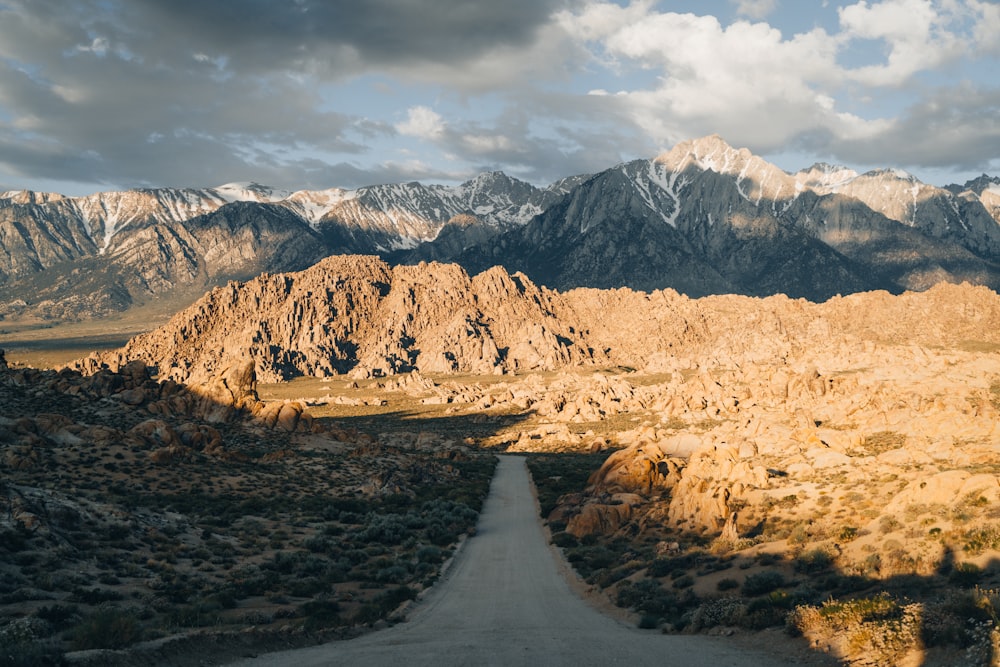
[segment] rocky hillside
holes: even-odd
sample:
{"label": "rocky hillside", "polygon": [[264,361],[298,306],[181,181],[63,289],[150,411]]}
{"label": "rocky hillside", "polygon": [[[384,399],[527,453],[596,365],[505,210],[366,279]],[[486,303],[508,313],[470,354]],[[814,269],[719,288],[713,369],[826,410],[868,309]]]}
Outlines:
{"label": "rocky hillside", "polygon": [[264,275],[242,284],[233,282],[214,290],[159,329],[135,338],[121,351],[90,360],[91,368],[105,361],[116,367],[130,359],[143,359],[158,366],[165,375],[176,379],[206,376],[238,359],[255,358],[260,376],[270,380],[305,374],[323,376],[349,372],[362,376],[387,375],[408,371],[492,373],[584,363],[593,356],[580,335],[557,315],[559,296],[519,275],[511,275],[499,267],[470,278],[460,266],[439,264],[394,267],[373,256],[334,256],[301,273]]}
{"label": "rocky hillside", "polygon": [[401,431],[377,437],[312,417],[301,401],[259,401],[252,362],[230,367],[200,386],[151,379],[142,362],[90,375],[9,366],[0,350],[0,615],[0,665],[220,664],[258,653],[349,636],[390,616],[438,578],[442,562],[474,525],[494,467],[494,457],[437,434]]}
{"label": "rocky hillside", "polygon": [[375,257],[337,255],[299,273],[268,275],[216,289],[159,329],[133,339],[121,350],[79,362],[88,371],[107,364],[114,368],[138,359],[158,367],[162,376],[177,380],[202,379],[233,363],[253,358],[264,380],[349,373],[359,378],[416,370],[438,373],[505,373],[593,364],[675,371],[697,358],[733,364],[774,363],[817,345],[848,354],[867,341],[949,347],[973,340],[1000,345],[1000,296],[985,287],[942,284],[927,291],[895,297],[885,292],[860,293],[818,304],[779,295],[762,299],[732,295],[692,299],[670,289],[647,293],[628,289],[555,291],[535,285],[528,277],[496,267],[472,277],[457,265],[435,263],[394,267]]}

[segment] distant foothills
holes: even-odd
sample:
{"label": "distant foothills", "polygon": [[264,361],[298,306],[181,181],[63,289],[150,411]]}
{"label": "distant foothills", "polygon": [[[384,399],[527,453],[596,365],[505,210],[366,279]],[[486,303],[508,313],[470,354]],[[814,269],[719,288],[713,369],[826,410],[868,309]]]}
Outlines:
{"label": "distant foothills", "polygon": [[691,297],[729,293],[757,296],[780,294],[821,302],[835,295],[874,290],[923,291],[940,282],[967,282],[1000,290],[1000,178],[984,176],[963,185],[931,186],[895,168],[860,173],[821,163],[792,175],[715,135],[682,143],[659,157],[616,165],[600,173],[570,177],[542,189],[497,172],[483,174],[457,187],[412,183],[316,191],[281,191],[252,183],[198,189],[141,189],[72,198],[50,193],[12,191],[0,194],[0,319],[70,321],[117,314],[156,299],[185,295],[189,303],[210,287],[267,273],[302,270],[331,255],[377,255],[394,265],[433,260],[458,263],[472,275],[498,265],[552,289],[628,287],[648,291],[670,287]]}

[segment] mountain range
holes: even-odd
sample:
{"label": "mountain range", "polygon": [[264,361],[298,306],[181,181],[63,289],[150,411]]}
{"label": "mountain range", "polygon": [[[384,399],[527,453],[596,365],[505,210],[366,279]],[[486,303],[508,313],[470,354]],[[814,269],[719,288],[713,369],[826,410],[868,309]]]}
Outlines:
{"label": "mountain range", "polygon": [[670,287],[690,296],[731,293],[761,296],[780,293],[817,301],[836,295],[880,289],[896,292],[926,289],[937,283],[966,281],[1000,290],[1000,179],[984,176],[961,186],[934,187],[896,169],[862,173],[821,163],[792,175],[743,149],[732,148],[716,135],[681,143],[659,157],[620,164],[597,174],[574,176],[542,189],[499,172],[485,173],[457,187],[411,183],[316,191],[283,191],[251,183],[200,189],[141,189],[77,197],[22,191],[0,193],[0,318],[80,319],[122,311],[152,299],[187,294],[190,302],[210,287],[267,273],[301,270],[332,254],[377,254],[395,265],[437,260],[457,262],[474,274],[497,264],[550,288],[629,287],[646,291]]}

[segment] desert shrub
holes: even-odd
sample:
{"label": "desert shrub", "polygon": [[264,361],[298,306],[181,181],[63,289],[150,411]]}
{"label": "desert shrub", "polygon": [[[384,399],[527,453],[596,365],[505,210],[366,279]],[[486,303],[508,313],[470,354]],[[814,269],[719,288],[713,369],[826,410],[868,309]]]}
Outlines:
{"label": "desert shrub", "polygon": [[69,601],[91,605],[97,605],[104,602],[117,601],[122,600],[122,595],[116,591],[105,589],[95,588],[91,589],[77,588],[72,591]]}
{"label": "desert shrub", "polygon": [[52,606],[44,606],[36,610],[34,615],[50,624],[54,630],[63,630],[71,626],[75,620],[79,618],[79,609],[75,606],[66,606],[56,604]]}
{"label": "desert shrub", "polygon": [[634,569],[627,567],[620,567],[616,568],[606,568],[598,571],[592,574],[588,581],[604,589],[627,577],[634,572]]}
{"label": "desert shrub", "polygon": [[556,506],[559,498],[566,493],[579,492],[585,487],[591,474],[599,468],[612,452],[602,452],[593,454],[537,454],[528,456],[527,463],[537,491],[542,517],[547,517]]}
{"label": "desert shrub", "polygon": [[311,552],[318,553],[324,553],[330,550],[334,543],[328,535],[315,535],[303,541],[302,545]]}
{"label": "desert shrub", "polygon": [[962,562],[956,564],[948,576],[949,583],[966,588],[970,588],[979,583],[982,575],[982,571],[980,567],[973,563],[969,562]]}
{"label": "desert shrub", "polygon": [[747,576],[743,584],[742,591],[745,596],[752,597],[769,593],[785,585],[785,578],[780,572],[773,570],[766,570]]}
{"label": "desert shrub", "polygon": [[421,506],[420,513],[425,522],[424,532],[427,539],[436,545],[444,546],[455,542],[461,534],[474,526],[478,516],[477,510],[463,503],[440,499],[436,499],[426,502]]}
{"label": "desert shrub", "polygon": [[922,627],[922,637],[927,646],[954,645],[967,648],[981,640],[978,630],[984,627],[992,628],[998,626],[998,609],[1000,609],[1000,592],[976,588],[971,590],[960,590],[952,591],[926,605]]}
{"label": "desert shrub", "polygon": [[807,605],[798,606],[789,617],[789,623],[811,640],[832,645],[841,658],[853,664],[865,660],[864,664],[897,664],[906,653],[921,646],[921,623],[920,605],[912,604],[904,605],[884,594],[844,601],[829,601],[818,607]]}
{"label": "desert shrub", "polygon": [[967,531],[964,536],[966,542],[963,546],[963,550],[972,555],[979,555],[988,550],[995,550],[1000,549],[1000,525],[992,523]]}
{"label": "desert shrub", "polygon": [[790,531],[787,538],[790,544],[795,545],[804,545],[810,541],[811,537],[809,531],[809,527],[807,522],[802,521],[795,524]]}
{"label": "desert shrub", "polygon": [[265,570],[254,565],[246,564],[230,573],[230,584],[233,595],[238,599],[255,596],[262,595],[272,588],[279,580],[278,572]]}
{"label": "desert shrub", "polygon": [[65,660],[62,650],[57,642],[48,641],[44,642],[31,642],[8,647],[0,647],[0,662],[6,667],[19,667],[60,666],[68,664]]}
{"label": "desert shrub", "polygon": [[561,548],[571,548],[579,545],[579,542],[577,538],[571,534],[564,532],[557,532],[552,535],[552,543]]}
{"label": "desert shrub", "polygon": [[838,533],[837,539],[842,542],[848,542],[859,536],[859,529],[854,526],[843,526]]}
{"label": "desert shrub", "polygon": [[717,590],[721,592],[738,589],[740,587],[740,583],[737,580],[729,578],[725,578],[718,581],[716,586]]}
{"label": "desert shrub", "polygon": [[71,645],[76,650],[101,649],[118,649],[130,646],[140,641],[143,635],[143,630],[134,614],[119,609],[105,608],[95,612],[72,629],[71,636]]}
{"label": "desert shrub", "polygon": [[608,567],[615,562],[617,555],[612,551],[606,547],[599,545],[583,546],[573,549],[567,554],[567,558],[584,577],[588,576],[595,571],[603,569]]}
{"label": "desert shrub", "polygon": [[28,535],[25,530],[5,528],[0,531],[0,542],[1,548],[11,553],[16,553],[25,549],[28,545]]}
{"label": "desert shrub", "polygon": [[882,515],[879,520],[879,532],[882,534],[888,534],[900,528],[901,524],[899,520],[894,517],[886,515]]}
{"label": "desert shrub", "polygon": [[169,626],[186,628],[205,627],[220,624],[220,618],[219,611],[223,608],[218,603],[209,601],[202,601],[195,604],[181,606],[173,609],[167,616],[167,622]]}
{"label": "desert shrub", "polygon": [[420,548],[416,553],[417,560],[421,563],[428,563],[432,564],[439,563],[443,560],[446,554],[440,547],[433,545],[428,545]]}
{"label": "desert shrub", "polygon": [[[7,620],[0,628],[0,648],[8,652],[12,649],[20,649],[51,633],[52,627],[47,621],[36,617],[22,617]],[[4,654],[0,652],[0,660]]]}
{"label": "desert shrub", "polygon": [[642,614],[637,625],[641,629],[655,629],[659,623],[659,617],[653,614]]}
{"label": "desert shrub", "polygon": [[756,559],[758,563],[763,566],[768,566],[781,561],[781,555],[769,552],[762,552],[757,555]]}
{"label": "desert shrub", "polygon": [[704,601],[691,615],[691,626],[695,631],[713,628],[719,626],[743,626],[747,612],[747,605],[737,597],[722,597]]}
{"label": "desert shrub", "polygon": [[689,589],[681,592],[677,592],[663,588],[658,581],[651,579],[644,579],[637,582],[622,582],[617,589],[616,604],[624,608],[634,609],[640,613],[654,615],[658,617],[678,621],[686,611],[692,609],[698,605],[700,601]]}
{"label": "desert shrub", "polygon": [[396,514],[381,515],[372,513],[367,517],[365,526],[357,535],[357,539],[364,542],[375,542],[386,545],[397,545],[410,533],[403,516]]}
{"label": "desert shrub", "polygon": [[785,625],[788,614],[795,604],[798,598],[783,590],[775,590],[767,594],[750,600],[746,606],[746,612],[741,621],[741,625],[747,629],[758,630],[770,627]]}
{"label": "desert shrub", "polygon": [[862,453],[868,455],[877,455],[892,450],[901,448],[906,443],[906,435],[892,431],[881,431],[869,435],[864,438],[862,445]]}
{"label": "desert shrub", "polygon": [[385,617],[406,601],[415,599],[416,591],[405,585],[384,592],[375,597],[371,602],[362,605],[356,613],[353,619],[355,623],[371,624]]}
{"label": "desert shrub", "polygon": [[330,592],[332,581],[315,577],[295,577],[285,582],[284,590],[291,596],[298,597],[310,597],[320,594]]}
{"label": "desert shrub", "polygon": [[679,571],[678,577],[697,564],[697,557],[694,553],[672,558],[658,558],[652,561],[648,569],[649,576],[654,577],[663,577]]}
{"label": "desert shrub", "polygon": [[823,548],[817,548],[800,554],[795,560],[793,566],[796,572],[807,573],[814,573],[824,571],[831,567],[834,561],[834,555],[830,550]]}
{"label": "desert shrub", "polygon": [[324,599],[315,599],[304,604],[299,607],[300,614],[305,617],[304,628],[310,631],[331,627],[335,627],[342,624],[342,620],[340,614],[340,606],[336,601]]}
{"label": "desert shrub", "polygon": [[401,583],[405,581],[409,574],[406,568],[400,565],[393,565],[379,570],[375,576],[375,580],[382,583]]}

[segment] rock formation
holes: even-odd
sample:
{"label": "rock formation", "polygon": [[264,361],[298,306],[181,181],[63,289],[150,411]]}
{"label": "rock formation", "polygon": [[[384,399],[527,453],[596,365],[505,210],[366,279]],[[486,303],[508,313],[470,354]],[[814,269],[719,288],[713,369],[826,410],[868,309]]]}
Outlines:
{"label": "rock formation", "polygon": [[[1000,345],[1000,296],[985,287],[941,284],[925,292],[894,296],[884,292],[862,293],[818,303],[775,296],[762,299],[731,295],[691,299],[669,289],[647,293],[624,289],[608,290],[578,289],[562,293],[537,286],[525,276],[496,267],[470,278],[460,266],[435,263],[392,267],[376,257],[335,256],[299,273],[269,275],[215,289],[158,330],[134,338],[121,350],[77,363],[84,370],[95,370],[104,364],[115,370],[136,359],[157,368],[161,378],[200,384],[221,375],[226,369],[253,360],[260,380],[271,381],[302,375],[321,376],[349,373],[358,378],[390,375],[415,370],[437,373],[508,373],[592,365],[616,365],[655,372],[681,372],[703,365],[782,367],[770,381],[781,392],[824,392],[829,378],[820,379],[805,368],[786,378],[788,360],[803,357],[818,345],[850,359],[871,345],[955,346],[967,340]],[[545,406],[545,410],[565,411],[585,422],[634,398],[631,388],[609,385],[606,378],[580,403]],[[705,409],[728,412],[739,398],[702,373],[697,400],[690,395],[676,400],[705,402]]]}
{"label": "rock formation", "polygon": [[326,259],[308,270],[295,274],[265,275],[244,284],[233,283],[212,292],[161,329],[133,339],[122,351],[84,362],[91,365],[105,363],[116,369],[137,358],[158,367],[161,377],[198,384],[236,364],[252,358],[261,379],[271,381],[303,374],[321,376],[350,372],[357,377],[385,376],[416,369],[434,372],[492,373],[555,368],[587,362],[594,356],[575,331],[555,314],[560,298],[517,274],[512,276],[498,268],[471,278],[457,265],[432,264],[394,267],[375,257],[339,256]]}

